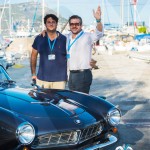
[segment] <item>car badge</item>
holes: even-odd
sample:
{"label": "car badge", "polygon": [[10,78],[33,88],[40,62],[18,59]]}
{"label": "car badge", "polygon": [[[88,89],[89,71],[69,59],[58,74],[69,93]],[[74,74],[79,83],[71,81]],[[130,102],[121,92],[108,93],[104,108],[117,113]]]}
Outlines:
{"label": "car badge", "polygon": [[75,120],[76,125],[77,124],[80,124],[81,122],[81,121],[77,119],[78,120]]}

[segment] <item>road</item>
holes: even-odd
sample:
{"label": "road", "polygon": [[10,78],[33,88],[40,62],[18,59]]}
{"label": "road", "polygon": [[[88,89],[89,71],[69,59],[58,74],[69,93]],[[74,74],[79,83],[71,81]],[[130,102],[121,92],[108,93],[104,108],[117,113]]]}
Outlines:
{"label": "road", "polygon": [[129,59],[127,54],[110,55],[104,54],[106,55],[97,55],[93,57],[98,60],[98,64],[100,68],[99,70],[93,70],[94,79],[91,90],[91,93],[97,95],[105,95],[108,101],[112,102],[114,104],[119,106],[122,112],[122,120],[119,126],[119,136],[120,140],[113,146],[105,149],[108,150],[113,150],[117,147],[116,145],[130,144],[134,150],[150,150],[150,64],[144,62],[144,61]]}
{"label": "road", "polygon": [[[106,96],[108,101],[112,102],[114,104],[119,106],[122,112],[122,119],[120,124],[118,127],[119,131],[117,135],[119,139],[117,143],[105,149],[106,150],[115,150],[116,146],[121,146],[124,144],[129,144],[135,150],[150,150],[150,64],[143,61],[138,60],[134,60],[131,58],[129,58],[127,54],[118,54],[110,55],[106,54],[95,55],[92,57],[98,61],[99,70],[92,70],[93,74],[93,82],[91,88],[91,94],[100,95]],[[17,62],[24,66],[17,66],[14,68],[9,68],[7,72],[11,75],[12,79],[16,80],[19,86],[31,88],[30,84],[31,78],[30,68],[29,64],[29,60],[23,61]]]}

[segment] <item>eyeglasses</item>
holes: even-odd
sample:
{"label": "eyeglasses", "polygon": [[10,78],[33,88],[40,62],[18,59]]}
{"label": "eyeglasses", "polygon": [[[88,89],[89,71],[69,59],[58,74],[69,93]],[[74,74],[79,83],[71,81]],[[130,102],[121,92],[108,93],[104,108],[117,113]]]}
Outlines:
{"label": "eyeglasses", "polygon": [[80,23],[70,23],[70,26],[80,26]]}

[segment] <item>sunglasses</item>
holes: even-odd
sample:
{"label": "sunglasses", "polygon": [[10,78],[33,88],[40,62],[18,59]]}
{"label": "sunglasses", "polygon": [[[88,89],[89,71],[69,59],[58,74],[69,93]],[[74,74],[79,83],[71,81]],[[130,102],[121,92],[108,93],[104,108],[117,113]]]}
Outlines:
{"label": "sunglasses", "polygon": [[80,23],[70,23],[70,26],[80,26]]}

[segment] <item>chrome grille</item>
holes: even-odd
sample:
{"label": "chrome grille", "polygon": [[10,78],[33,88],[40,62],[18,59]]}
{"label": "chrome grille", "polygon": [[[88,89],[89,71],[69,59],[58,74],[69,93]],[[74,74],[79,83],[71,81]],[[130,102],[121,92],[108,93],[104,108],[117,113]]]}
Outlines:
{"label": "chrome grille", "polygon": [[44,134],[46,135],[39,136],[36,138],[32,145],[32,147],[52,147],[66,145],[74,145],[78,143],[81,143],[96,136],[101,133],[102,129],[102,126],[100,122],[97,123],[92,125],[91,125],[83,129],[76,131],[69,131],[58,133]]}
{"label": "chrome grille", "polygon": [[80,132],[81,131],[70,131],[70,132],[54,133],[49,134],[37,137],[32,146],[47,146],[64,145],[68,144],[66,145],[72,145],[77,143],[79,138]]}
{"label": "chrome grille", "polygon": [[80,143],[91,138],[96,136],[101,133],[102,129],[102,127],[99,121],[98,123],[93,125],[89,126],[86,128],[82,130],[81,131],[80,142],[79,140]]}

